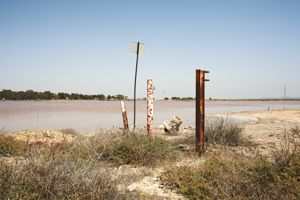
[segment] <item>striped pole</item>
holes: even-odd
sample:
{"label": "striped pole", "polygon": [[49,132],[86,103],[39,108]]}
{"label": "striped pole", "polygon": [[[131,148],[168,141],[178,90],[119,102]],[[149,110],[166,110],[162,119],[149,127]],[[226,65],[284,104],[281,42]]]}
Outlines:
{"label": "striped pole", "polygon": [[152,79],[148,79],[147,82],[147,131],[148,135],[151,135],[153,130],[153,109],[154,97],[153,92],[154,90],[153,83]]}
{"label": "striped pole", "polygon": [[124,129],[124,133],[127,133],[129,130],[128,121],[127,114],[126,110],[125,103],[124,101],[121,101],[121,106],[122,116]]}

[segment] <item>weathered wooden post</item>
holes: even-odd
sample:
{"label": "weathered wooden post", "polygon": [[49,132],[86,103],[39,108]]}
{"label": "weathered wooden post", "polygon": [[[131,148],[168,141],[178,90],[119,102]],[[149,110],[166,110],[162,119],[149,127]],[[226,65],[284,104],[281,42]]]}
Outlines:
{"label": "weathered wooden post", "polygon": [[147,82],[147,131],[148,135],[151,135],[153,130],[153,112],[154,104],[153,106],[154,100],[154,96],[153,92],[154,90],[153,83],[152,79],[148,79]]}
{"label": "weathered wooden post", "polygon": [[202,70],[196,70],[196,121],[195,119],[196,125],[196,151],[200,153],[200,154],[204,152],[205,148],[204,144],[205,142],[204,138],[205,126],[205,81],[210,81],[205,79],[205,73],[209,73],[208,71]]}
{"label": "weathered wooden post", "polygon": [[125,103],[124,101],[121,101],[121,107],[122,115],[124,130],[124,134],[127,134],[129,130],[128,121],[127,114],[126,110]]}

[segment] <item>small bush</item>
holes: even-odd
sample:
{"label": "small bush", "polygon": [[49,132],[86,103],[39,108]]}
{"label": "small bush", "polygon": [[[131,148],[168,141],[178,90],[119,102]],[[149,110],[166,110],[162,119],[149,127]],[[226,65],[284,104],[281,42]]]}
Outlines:
{"label": "small bush", "polygon": [[1,199],[112,199],[116,198],[118,194],[116,190],[114,182],[111,179],[106,171],[104,166],[100,163],[94,164],[87,162],[80,168],[76,167],[76,164],[70,160],[63,159],[59,160],[55,159],[45,159],[40,158],[36,159],[30,159],[24,163],[17,163],[12,167],[4,162],[0,162],[0,193]]}
{"label": "small bush", "polygon": [[169,146],[165,141],[158,137],[150,137],[146,135],[134,134],[130,134],[132,135],[118,137],[111,140],[106,146],[107,147],[102,149],[103,153],[103,158],[110,160],[118,164],[146,165],[154,165],[158,162],[160,162],[174,157],[172,150]]}
{"label": "small bush", "polygon": [[205,134],[205,139],[208,143],[213,144],[218,144],[232,146],[246,146],[254,144],[247,138],[243,135],[244,128],[242,126],[227,119],[227,120],[223,118],[220,118],[206,125]]}
{"label": "small bush", "polygon": [[15,140],[12,136],[8,135],[7,135],[0,133],[0,155],[5,156],[13,156],[20,155],[25,152],[28,148],[28,145],[25,143],[27,142],[19,141]]}
{"label": "small bush", "polygon": [[69,128],[65,129],[62,129],[60,130],[63,134],[70,135],[78,136],[79,134],[76,130]]}

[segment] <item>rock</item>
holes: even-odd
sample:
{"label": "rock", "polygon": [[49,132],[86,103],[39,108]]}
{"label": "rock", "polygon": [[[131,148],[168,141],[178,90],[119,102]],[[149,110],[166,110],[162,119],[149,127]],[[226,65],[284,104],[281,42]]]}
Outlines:
{"label": "rock", "polygon": [[175,148],[181,151],[189,151],[190,150],[188,146],[183,144],[180,144]]}
{"label": "rock", "polygon": [[164,125],[160,125],[158,128],[160,129],[164,129],[165,128]]}
{"label": "rock", "polygon": [[177,133],[179,131],[179,127],[180,127],[183,121],[182,120],[182,119],[177,116],[175,116],[169,120],[167,120],[163,122],[164,130],[165,132],[170,133]]}

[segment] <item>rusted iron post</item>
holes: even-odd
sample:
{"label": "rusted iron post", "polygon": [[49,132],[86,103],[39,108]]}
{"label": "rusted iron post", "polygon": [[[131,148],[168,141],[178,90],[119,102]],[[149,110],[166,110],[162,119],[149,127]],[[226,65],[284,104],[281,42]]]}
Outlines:
{"label": "rusted iron post", "polygon": [[196,121],[195,119],[196,125],[196,151],[200,153],[200,154],[204,152],[205,151],[205,147],[204,143],[205,143],[204,137],[205,127],[205,81],[209,81],[205,79],[205,73],[209,73],[208,71],[202,70],[196,70]]}
{"label": "rusted iron post", "polygon": [[154,96],[153,92],[154,90],[153,83],[152,79],[148,79],[147,82],[147,132],[149,136],[152,134],[153,128],[153,112],[154,104],[153,106],[154,100]]}
{"label": "rusted iron post", "polygon": [[125,103],[124,101],[121,101],[121,107],[122,115],[124,130],[124,134],[127,134],[129,130],[128,121],[127,114],[126,110]]}

